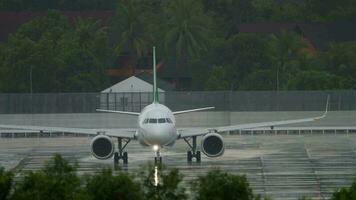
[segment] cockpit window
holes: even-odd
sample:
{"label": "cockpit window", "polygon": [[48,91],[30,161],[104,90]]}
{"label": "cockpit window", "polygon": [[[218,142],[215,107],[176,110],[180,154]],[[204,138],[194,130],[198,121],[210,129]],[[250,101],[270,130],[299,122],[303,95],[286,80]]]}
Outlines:
{"label": "cockpit window", "polygon": [[158,123],[165,123],[166,122],[165,118],[159,118],[158,121]]}
{"label": "cockpit window", "polygon": [[143,123],[143,124],[147,124],[149,120],[150,119],[146,118]]}
{"label": "cockpit window", "polygon": [[153,118],[151,118],[150,120],[149,118],[149,123],[157,123],[157,119]]}
{"label": "cockpit window", "polygon": [[172,123],[171,119],[170,118],[166,118],[166,120],[168,123]]}

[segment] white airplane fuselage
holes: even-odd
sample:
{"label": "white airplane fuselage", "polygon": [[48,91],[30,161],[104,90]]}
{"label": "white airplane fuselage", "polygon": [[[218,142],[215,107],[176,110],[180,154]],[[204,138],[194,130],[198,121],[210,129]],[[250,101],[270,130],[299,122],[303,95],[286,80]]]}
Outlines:
{"label": "white airplane fuselage", "polygon": [[140,114],[138,118],[138,129],[136,135],[137,138],[140,143],[145,146],[152,146],[156,145],[159,147],[170,146],[174,145],[175,141],[177,140],[178,136],[175,124],[176,122],[174,116],[172,112],[169,108],[162,104],[156,103],[152,103],[144,108]]}

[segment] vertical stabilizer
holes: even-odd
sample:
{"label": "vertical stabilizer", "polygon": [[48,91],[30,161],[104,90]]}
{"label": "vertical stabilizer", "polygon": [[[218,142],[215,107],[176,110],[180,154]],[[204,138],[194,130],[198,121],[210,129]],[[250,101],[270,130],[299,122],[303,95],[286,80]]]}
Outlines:
{"label": "vertical stabilizer", "polygon": [[158,103],[159,101],[159,99],[157,87],[156,72],[156,60],[155,45],[153,48],[153,101],[154,103]]}

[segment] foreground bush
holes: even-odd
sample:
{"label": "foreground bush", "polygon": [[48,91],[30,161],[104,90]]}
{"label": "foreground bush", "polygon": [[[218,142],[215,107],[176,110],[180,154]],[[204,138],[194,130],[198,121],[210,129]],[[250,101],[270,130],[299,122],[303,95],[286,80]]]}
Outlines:
{"label": "foreground bush", "polygon": [[1,168],[0,166],[0,200],[4,200],[7,199],[8,196],[12,185],[13,175],[11,172],[5,172],[4,168]]}
{"label": "foreground bush", "polygon": [[154,166],[150,165],[145,169],[143,169],[140,173],[142,188],[145,195],[145,199],[150,200],[183,200],[187,199],[187,195],[185,189],[182,185],[183,176],[177,169],[167,170],[162,166]]}
{"label": "foreground bush", "polygon": [[[39,171],[26,173],[22,180],[13,184],[13,174],[0,169],[0,200],[105,200],[184,200],[188,199],[188,194],[186,190],[190,183],[183,184],[183,175],[176,169],[168,170],[161,166],[148,165],[136,175],[121,170],[113,172],[111,169],[103,169],[97,172],[93,175],[77,176],[77,164],[71,164],[59,155],[55,155],[50,161],[46,163],[43,169]],[[246,177],[232,174],[219,170],[212,170],[205,175],[192,182],[193,187],[189,188],[189,199],[204,200],[212,199],[217,200],[260,200],[260,197],[254,195]],[[345,198],[351,200],[352,195]],[[349,194],[351,189],[345,189]],[[355,183],[351,188],[356,188]],[[344,198],[333,198],[337,200]]]}
{"label": "foreground bush", "polygon": [[131,177],[128,173],[120,172],[119,171],[117,175],[113,175],[112,170],[108,169],[102,169],[98,174],[91,176],[87,176],[86,184],[85,188],[88,194],[92,200],[111,200],[118,199],[123,200],[127,199],[128,200],[132,199],[139,200],[145,199],[143,194],[141,190],[140,184],[134,181],[132,175]]}
{"label": "foreground bush", "polygon": [[351,186],[352,187],[346,188],[342,188],[337,191],[333,193],[331,200],[356,200],[356,179],[355,179]]}
{"label": "foreground bush", "polygon": [[254,196],[247,180],[245,176],[233,175],[223,171],[219,170],[211,170],[207,175],[199,177],[197,181],[193,183],[193,187],[196,192],[196,200],[208,200],[212,199],[217,200],[250,200],[254,199]]}
{"label": "foreground bush", "polygon": [[89,197],[86,193],[81,186],[81,182],[79,178],[76,173],[76,165],[71,165],[64,159],[59,155],[55,155],[45,166],[43,170],[35,172],[30,172],[24,176],[24,178],[22,181],[15,185],[14,192],[12,195],[11,199],[16,200],[27,200],[32,199],[41,200],[45,200],[49,199],[54,200],[79,199],[89,199]]}

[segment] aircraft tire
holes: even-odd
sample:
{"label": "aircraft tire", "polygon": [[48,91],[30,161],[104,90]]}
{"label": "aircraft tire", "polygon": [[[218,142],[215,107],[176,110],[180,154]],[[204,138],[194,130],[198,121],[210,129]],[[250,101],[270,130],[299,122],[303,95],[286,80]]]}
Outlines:
{"label": "aircraft tire", "polygon": [[192,161],[192,152],[191,151],[187,151],[187,161],[190,162]]}
{"label": "aircraft tire", "polygon": [[128,154],[129,153],[125,152],[123,154],[123,162],[124,164],[128,164]]}
{"label": "aircraft tire", "polygon": [[196,153],[196,160],[199,164],[201,161],[201,153],[202,152],[198,151]]}
{"label": "aircraft tire", "polygon": [[114,155],[114,164],[117,165],[119,164],[119,157],[118,152],[115,152]]}

